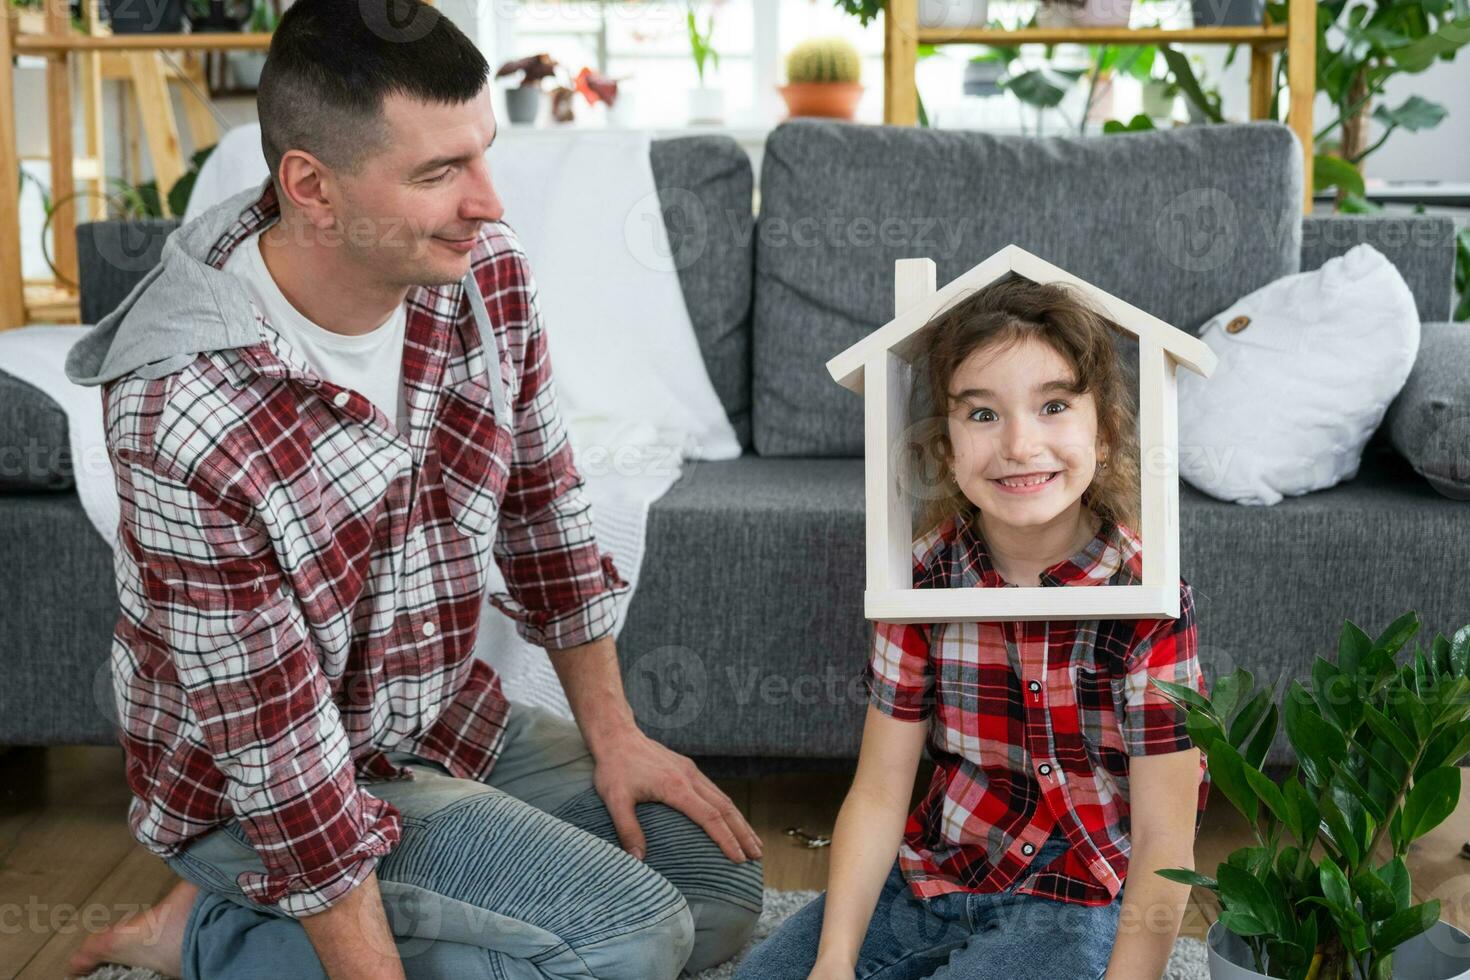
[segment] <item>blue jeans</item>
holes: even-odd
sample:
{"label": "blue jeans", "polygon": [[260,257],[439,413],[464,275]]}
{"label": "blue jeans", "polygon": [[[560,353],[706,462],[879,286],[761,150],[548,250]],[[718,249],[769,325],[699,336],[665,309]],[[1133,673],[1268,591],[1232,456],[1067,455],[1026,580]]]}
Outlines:
{"label": "blue jeans", "polygon": [[[593,761],[575,724],[543,709],[512,703],[503,751],[485,783],[454,778],[441,765],[403,753],[388,753],[392,761],[413,766],[415,779],[368,782],[369,791],[397,807],[403,816],[401,842],[375,866],[387,920],[409,980],[542,980],[626,978],[630,980],[673,980],[685,967],[692,973],[730,958],[751,935],[762,906],[761,862],[732,863],[698,825],[665,804],[641,803],[636,811],[647,841],[645,862],[619,848],[611,819],[592,785]],[[240,872],[265,868],[235,820],[192,842],[167,862],[177,875],[201,887],[185,928],[183,980],[325,980],[326,975],[300,921],[246,898],[235,883]]]}
{"label": "blue jeans", "polygon": [[[948,893],[924,900],[915,897],[894,861],[861,946],[855,970],[856,980],[881,980],[999,978],[1003,980],[1097,980],[1104,975],[1113,947],[1122,900],[1122,891],[1110,905],[1091,907],[1014,893],[1015,886],[998,893]],[[778,931],[754,949],[737,970],[734,980],[805,980],[814,965],[824,916],[825,891],[788,920]],[[1071,846],[1057,830],[1034,856],[1031,868],[1043,866]]]}

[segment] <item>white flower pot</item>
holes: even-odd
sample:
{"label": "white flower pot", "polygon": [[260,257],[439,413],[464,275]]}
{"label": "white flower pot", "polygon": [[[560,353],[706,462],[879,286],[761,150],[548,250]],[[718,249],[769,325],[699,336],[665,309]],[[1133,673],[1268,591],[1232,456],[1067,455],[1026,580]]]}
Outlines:
{"label": "white flower pot", "polygon": [[959,28],[985,26],[988,15],[988,0],[919,0],[918,20],[920,28]]}
{"label": "white flower pot", "polygon": [[[1470,935],[1444,921],[1440,921],[1424,933],[1400,945],[1394,953],[1393,980],[1470,980]],[[1267,975],[1253,970],[1250,951],[1245,942],[1217,921],[1210,929],[1207,936],[1207,953],[1210,980],[1267,980]]]}
{"label": "white flower pot", "polygon": [[724,101],[722,89],[705,87],[690,89],[688,99],[688,122],[692,124],[722,124],[724,120]]}

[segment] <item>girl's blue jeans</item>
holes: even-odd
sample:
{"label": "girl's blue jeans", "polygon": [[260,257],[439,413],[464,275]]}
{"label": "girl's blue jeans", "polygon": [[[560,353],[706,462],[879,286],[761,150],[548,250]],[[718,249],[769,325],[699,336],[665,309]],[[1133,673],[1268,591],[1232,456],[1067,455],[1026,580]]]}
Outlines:
{"label": "girl's blue jeans", "polygon": [[[592,785],[593,761],[576,725],[542,708],[512,704],[503,751],[485,783],[454,778],[441,765],[404,753],[388,753],[393,762],[414,766],[414,779],[372,782],[369,791],[397,807],[403,816],[401,843],[375,866],[387,919],[408,979],[444,978],[455,980],[674,980],[684,968],[693,973],[731,957],[751,935],[762,906],[761,862],[731,863],[697,823],[664,804],[640,803],[636,812],[646,838],[646,860],[640,861],[620,849],[610,816]],[[266,870],[235,820],[192,842],[167,862],[176,874],[201,888],[184,930],[184,980],[323,980],[327,977],[300,921],[247,899],[235,883],[240,872]]]}
{"label": "girl's blue jeans", "polygon": [[[948,893],[924,900],[914,896],[895,861],[882,890],[859,953],[855,971],[856,980],[970,980],[975,977],[1002,980],[1098,980],[1105,974],[1115,938],[1122,901],[1122,890],[1110,905],[1092,907],[1015,893],[1016,884],[998,893]],[[734,980],[805,980],[814,965],[821,932],[826,896],[825,892],[795,914],[740,964]],[[1071,845],[1057,830],[1034,856],[1031,868],[1044,866]]]}

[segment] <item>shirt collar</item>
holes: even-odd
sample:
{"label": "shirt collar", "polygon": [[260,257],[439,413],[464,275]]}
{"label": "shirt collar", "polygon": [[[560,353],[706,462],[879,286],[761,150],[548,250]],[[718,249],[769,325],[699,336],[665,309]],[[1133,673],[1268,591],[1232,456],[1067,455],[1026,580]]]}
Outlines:
{"label": "shirt collar", "polygon": [[[1050,566],[1039,574],[1041,587],[1135,584],[1140,577],[1138,556],[1141,550],[1136,536],[1126,527],[1105,517],[1093,538],[1072,556]],[[953,584],[959,587],[1017,587],[1012,583],[1007,583],[995,568],[982,535],[975,526],[975,520],[956,517],[953,521],[958,527],[952,544],[959,581]]]}

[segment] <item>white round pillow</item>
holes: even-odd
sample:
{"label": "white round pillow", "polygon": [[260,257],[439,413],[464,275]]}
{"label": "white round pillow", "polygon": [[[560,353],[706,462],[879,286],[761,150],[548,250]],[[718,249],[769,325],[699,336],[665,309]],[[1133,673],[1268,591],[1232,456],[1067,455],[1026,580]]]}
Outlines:
{"label": "white round pillow", "polygon": [[1244,297],[1205,324],[1198,335],[1219,356],[1216,370],[1208,380],[1184,370],[1178,372],[1180,475],[1197,489],[1216,498],[1246,504],[1274,505],[1284,497],[1326,488],[1356,476],[1363,450],[1410,374],[1419,347],[1420,325],[1413,296],[1397,269],[1375,248],[1362,243],[1314,271],[1285,276]]}

